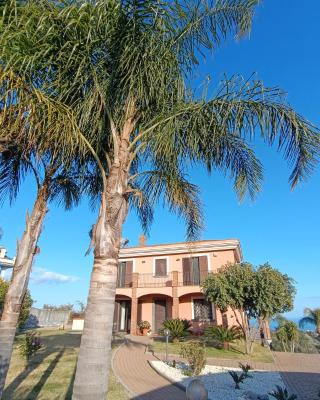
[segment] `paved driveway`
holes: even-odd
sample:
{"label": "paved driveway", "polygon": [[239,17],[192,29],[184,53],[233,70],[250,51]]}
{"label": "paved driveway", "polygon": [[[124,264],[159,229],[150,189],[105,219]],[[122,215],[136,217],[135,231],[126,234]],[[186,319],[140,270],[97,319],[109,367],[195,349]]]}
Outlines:
{"label": "paved driveway", "polygon": [[[116,352],[113,361],[113,368],[116,375],[132,394],[131,399],[138,400],[185,400],[185,393],[180,389],[156,373],[148,364],[148,360],[155,359],[152,355],[145,353],[146,346],[150,339],[143,337],[131,337],[124,346],[120,347]],[[258,369],[275,370],[280,372],[290,392],[294,393],[298,396],[298,400],[320,400],[318,396],[320,389],[320,354],[311,354],[289,353],[273,352],[275,362],[270,364],[264,363],[254,363],[253,367]],[[232,367],[233,366],[238,367],[239,360],[210,359],[210,363]]]}
{"label": "paved driveway", "polygon": [[320,391],[320,354],[285,353],[281,352],[273,352],[277,369],[280,371],[285,382],[292,392],[298,396],[298,400],[316,400],[320,399],[319,395]]}

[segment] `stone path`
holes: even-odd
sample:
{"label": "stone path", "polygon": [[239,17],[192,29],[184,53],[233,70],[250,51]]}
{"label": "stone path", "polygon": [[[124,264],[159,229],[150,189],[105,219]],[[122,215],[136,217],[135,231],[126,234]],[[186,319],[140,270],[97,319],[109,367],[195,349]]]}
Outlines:
{"label": "stone path", "polygon": [[156,358],[149,354],[145,354],[146,346],[150,338],[138,337],[129,338],[124,345],[119,348],[114,355],[112,368],[115,374],[119,380],[132,394],[131,400],[185,400],[185,394],[183,390],[170,383],[155,372],[149,365],[148,360],[155,360]]}
{"label": "stone path", "polygon": [[[137,337],[135,336],[128,339],[126,344],[119,348],[115,354],[113,362],[113,369],[115,374],[121,382],[134,396],[130,399],[139,400],[185,400],[185,393],[181,389],[170,383],[155,372],[149,365],[148,360],[152,360],[159,359],[152,355],[145,353],[146,347],[151,339],[144,337]],[[280,371],[283,379],[290,391],[298,396],[298,400],[317,400],[320,389],[320,354],[306,354],[273,352],[275,363],[248,362],[256,369]],[[207,364],[231,367],[238,367],[239,360],[221,359],[209,358]],[[164,355],[159,355],[160,359]]]}

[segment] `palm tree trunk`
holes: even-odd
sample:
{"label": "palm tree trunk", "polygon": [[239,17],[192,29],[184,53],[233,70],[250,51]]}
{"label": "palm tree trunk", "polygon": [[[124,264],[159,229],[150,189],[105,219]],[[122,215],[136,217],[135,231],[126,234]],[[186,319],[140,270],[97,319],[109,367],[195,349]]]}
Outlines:
{"label": "palm tree trunk", "polygon": [[111,346],[115,297],[118,261],[122,229],[128,211],[127,190],[127,172],[118,166],[114,166],[110,172],[105,192],[103,193],[99,216],[93,234],[95,245],[93,271],[91,277],[90,287],[80,348],[73,392],[73,400],[106,400],[109,370],[111,359]]}
{"label": "palm tree trunk", "polygon": [[9,367],[13,346],[16,329],[23,299],[27,289],[31,269],[36,247],[41,231],[42,226],[47,210],[48,189],[45,184],[39,188],[31,216],[27,214],[25,231],[21,240],[18,244],[16,258],[13,270],[13,276],[7,293],[5,299],[4,307],[0,323],[0,399],[2,396],[6,377]]}

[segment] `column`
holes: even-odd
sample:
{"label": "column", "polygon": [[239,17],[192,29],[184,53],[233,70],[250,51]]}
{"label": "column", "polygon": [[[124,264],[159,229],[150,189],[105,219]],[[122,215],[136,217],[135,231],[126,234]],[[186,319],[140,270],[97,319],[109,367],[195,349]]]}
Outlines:
{"label": "column", "polygon": [[131,311],[131,315],[130,334],[133,335],[137,335],[137,326],[138,320],[137,322],[138,314],[138,301],[137,296],[138,278],[139,274],[137,273],[133,273],[132,276],[132,292]]}
{"label": "column", "polygon": [[175,319],[179,318],[179,306],[178,287],[178,271],[173,271],[172,274],[172,296],[173,300],[172,311],[172,318]]}

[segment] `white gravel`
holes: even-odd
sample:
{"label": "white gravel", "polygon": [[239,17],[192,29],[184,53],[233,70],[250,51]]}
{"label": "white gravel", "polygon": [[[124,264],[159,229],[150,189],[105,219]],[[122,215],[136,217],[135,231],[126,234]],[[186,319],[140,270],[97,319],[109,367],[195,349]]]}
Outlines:
{"label": "white gravel", "polygon": [[[250,391],[262,395],[267,394],[275,389],[277,384],[278,386],[285,387],[280,375],[278,372],[264,371],[251,371],[249,372],[252,378],[248,378],[242,383],[240,383],[240,389],[234,389],[235,385],[231,377],[228,373],[228,370],[241,371],[239,368],[229,368],[217,366],[206,365],[201,374],[197,378],[201,379],[208,391],[209,399],[214,400],[238,400],[245,392]],[[193,378],[184,375],[182,371],[185,365],[181,363],[177,363],[177,367],[175,368],[169,366],[165,363],[161,361],[151,361],[153,368],[172,382],[176,382],[181,384],[186,387]]]}

